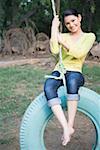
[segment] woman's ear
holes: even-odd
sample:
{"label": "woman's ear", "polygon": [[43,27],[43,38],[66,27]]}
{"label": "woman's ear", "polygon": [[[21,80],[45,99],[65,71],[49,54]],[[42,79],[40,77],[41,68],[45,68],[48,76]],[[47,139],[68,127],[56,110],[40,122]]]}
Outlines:
{"label": "woman's ear", "polygon": [[78,15],[79,20],[81,23],[82,17],[79,13]]}

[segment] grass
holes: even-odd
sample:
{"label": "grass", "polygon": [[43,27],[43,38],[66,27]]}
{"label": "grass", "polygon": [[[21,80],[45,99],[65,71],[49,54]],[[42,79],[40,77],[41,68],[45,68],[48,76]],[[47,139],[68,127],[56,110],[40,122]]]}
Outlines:
{"label": "grass", "polygon": [[[5,114],[6,112],[6,116],[8,113],[8,116],[13,113],[13,110],[16,110],[16,113],[19,115],[21,115],[25,106],[26,105],[40,93],[43,89],[42,90],[42,85],[44,81],[44,77],[45,71],[43,70],[38,69],[34,68],[31,66],[21,66],[19,67],[14,67],[10,68],[0,69],[0,104],[0,110],[1,114]],[[19,108],[19,104],[21,105]]]}
{"label": "grass", "polygon": [[85,81],[85,86],[93,90],[98,93],[100,93],[100,66],[96,66],[90,67],[87,65],[85,65],[83,69],[83,74],[84,72],[86,83]]}
{"label": "grass", "polygon": [[[44,75],[49,73],[51,71],[47,70],[44,70],[39,68],[35,68],[31,65],[26,65],[24,66],[20,66],[4,68],[0,68],[0,136],[0,144],[6,144],[12,142],[12,139],[14,139],[16,134],[18,135],[20,124],[20,122],[25,111],[28,106],[35,97],[40,94],[43,89],[44,82],[45,80]],[[86,79],[86,83],[85,86],[99,93],[100,93],[100,67],[98,66],[90,67],[86,65],[85,64],[83,71],[84,74]]]}
{"label": "grass", "polygon": [[18,129],[19,123],[18,119],[21,118],[24,113],[26,109],[33,99],[43,91],[44,75],[46,72],[45,70],[37,69],[30,65],[25,65],[27,66],[20,66],[8,68],[0,68],[0,135],[3,135],[1,136],[0,137],[0,143],[2,144],[10,142],[16,132],[16,129]]}

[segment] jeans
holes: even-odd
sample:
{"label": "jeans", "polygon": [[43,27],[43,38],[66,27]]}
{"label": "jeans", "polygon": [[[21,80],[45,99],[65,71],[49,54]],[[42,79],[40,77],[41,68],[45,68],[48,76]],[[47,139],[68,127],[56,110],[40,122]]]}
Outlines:
{"label": "jeans", "polygon": [[[78,91],[81,85],[82,87],[84,84],[84,78],[82,74],[83,73],[72,71],[67,71],[65,75],[67,90],[68,97],[67,95],[68,100],[79,100]],[[57,91],[60,86],[63,86],[63,81],[62,79],[58,80],[50,78],[48,78],[45,83],[44,88],[44,92],[48,102],[50,100],[52,99],[56,99],[58,96]],[[53,73],[52,71],[52,76],[60,77],[58,76],[60,76],[60,72],[56,71],[54,71]]]}

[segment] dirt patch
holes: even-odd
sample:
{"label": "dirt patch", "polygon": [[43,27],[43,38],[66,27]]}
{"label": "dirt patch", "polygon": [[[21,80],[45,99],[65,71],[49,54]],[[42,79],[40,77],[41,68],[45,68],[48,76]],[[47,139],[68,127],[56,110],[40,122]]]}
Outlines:
{"label": "dirt patch", "polygon": [[[12,57],[8,56],[7,56],[4,57],[0,56],[0,67],[9,67],[19,65],[24,65],[29,64],[34,65],[38,67],[42,67],[40,68],[45,69],[52,70],[54,68],[56,61],[56,59],[50,55],[44,56],[46,57],[41,56],[35,57],[26,57],[13,55]],[[87,61],[86,59],[85,64],[87,64],[90,66],[88,67],[93,67],[94,65],[98,65],[98,66],[100,65],[100,61],[88,60]]]}
{"label": "dirt patch", "polygon": [[[92,150],[93,145],[95,144],[96,138],[96,134],[94,126],[90,119],[86,116],[79,112],[77,112],[75,123],[75,132],[72,137],[70,143],[65,147],[64,148],[61,144],[61,139],[62,131],[60,126],[56,118],[54,117],[50,120],[45,130],[44,137],[44,141],[46,146],[46,150],[79,150]],[[0,150],[19,150],[19,131],[20,121],[17,120],[16,127],[16,128],[14,132],[16,134],[12,134],[11,136],[11,130],[10,132],[11,137],[13,135],[13,137],[10,141],[9,143],[5,143],[0,145]],[[66,115],[67,117],[67,113],[65,113]]]}
{"label": "dirt patch", "polygon": [[[5,124],[2,131],[0,133],[0,150],[17,150],[21,149],[19,147],[19,131],[21,122],[21,118],[17,117],[16,114],[11,118],[5,118]],[[9,125],[6,123],[10,122]]]}
{"label": "dirt patch", "polygon": [[[56,118],[54,117],[50,120],[46,128],[44,136],[46,148],[48,150],[67,150],[65,149],[70,150],[92,150],[93,145],[95,145],[96,138],[96,134],[94,126],[90,119],[86,116],[79,112],[78,111],[76,116],[75,123],[75,132],[72,137],[70,142],[69,142],[67,146],[63,147],[61,144],[61,140],[62,130]],[[65,113],[66,115],[67,117],[67,113]]]}
{"label": "dirt patch", "polygon": [[56,62],[55,58],[51,57],[52,56],[44,57],[39,57],[35,58],[31,57],[30,58],[22,57],[18,57],[14,56],[12,57],[8,58],[10,57],[5,57],[3,60],[1,57],[0,63],[0,67],[2,67],[2,68],[15,66],[18,65],[16,66],[21,65],[25,65],[30,64],[36,67],[42,67],[40,68],[45,69],[52,70],[53,69],[55,65],[55,60]]}

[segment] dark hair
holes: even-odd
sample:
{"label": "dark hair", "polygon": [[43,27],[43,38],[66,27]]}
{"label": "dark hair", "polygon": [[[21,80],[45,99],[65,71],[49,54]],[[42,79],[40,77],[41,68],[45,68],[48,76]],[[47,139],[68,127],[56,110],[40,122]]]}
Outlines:
{"label": "dark hair", "polygon": [[65,10],[63,14],[63,18],[70,15],[73,15],[78,17],[79,12],[75,9],[72,8],[70,9]]}

